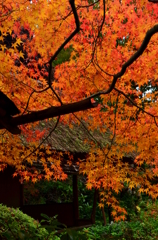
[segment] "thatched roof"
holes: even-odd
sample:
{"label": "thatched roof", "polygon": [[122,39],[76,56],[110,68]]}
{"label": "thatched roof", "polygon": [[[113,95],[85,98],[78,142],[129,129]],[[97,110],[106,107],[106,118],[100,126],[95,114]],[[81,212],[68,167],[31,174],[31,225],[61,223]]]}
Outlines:
{"label": "thatched roof", "polygon": [[[61,166],[65,174],[78,174],[79,170],[79,166],[75,163],[77,163],[79,159],[86,160],[86,156],[90,151],[92,141],[95,144],[99,144],[99,146],[105,147],[110,141],[109,142],[110,133],[109,131],[105,133],[104,134],[99,131],[99,129],[94,131],[94,132],[89,131],[88,128],[85,123],[80,125],[76,124],[72,124],[72,128],[67,125],[62,123],[59,123],[57,127],[48,138],[44,141],[43,145],[45,146],[49,146],[52,151],[52,156],[56,153],[62,153],[63,157],[62,156]],[[41,130],[46,129],[50,131],[54,128],[55,123],[54,120],[40,122],[36,129]],[[26,163],[27,168],[37,169],[42,171],[43,167],[39,159],[38,161],[34,161],[32,166],[28,163]],[[71,165],[70,166],[69,157],[69,153],[73,155],[73,160]],[[45,152],[45,159],[47,159],[47,154],[43,148],[41,151]],[[47,162],[49,168],[51,166],[51,162]],[[29,147],[29,142],[28,144],[25,139],[26,146]]]}
{"label": "thatched roof", "polygon": [[[61,163],[61,166],[65,174],[79,174],[79,167],[77,163],[80,158],[82,161],[86,161],[87,155],[90,151],[91,145],[92,147],[92,142],[96,144],[100,147],[105,147],[110,144],[111,140],[110,141],[111,135],[110,131],[106,131],[105,133],[101,133],[98,129],[92,132],[88,131],[88,127],[84,124],[73,124],[71,128],[67,125],[59,123],[57,127],[47,139],[44,143],[44,146],[49,146],[52,151],[51,157],[58,152],[62,152],[63,155]],[[41,121],[38,127],[38,130],[47,129],[52,130],[55,124],[54,119],[50,121]],[[122,161],[130,163],[128,164],[133,164],[135,158],[137,154],[135,153],[125,153]],[[28,163],[26,164],[27,168],[33,169],[37,169],[43,172],[43,166],[39,159],[38,161],[34,161],[32,166]],[[73,155],[73,160],[70,165],[69,158],[69,153]],[[43,149],[45,160],[48,157],[44,147]],[[48,168],[50,168],[52,163],[46,160]],[[29,147],[29,142],[26,146]]]}
{"label": "thatched roof", "polygon": [[[82,153],[88,153],[90,150],[92,140],[96,144],[100,143],[100,145],[105,147],[109,142],[109,140],[110,132],[108,131],[104,134],[99,131],[99,129],[94,131],[95,132],[88,131],[88,127],[86,127],[84,123],[84,125],[73,124],[71,129],[68,125],[66,125],[59,123],[56,129],[52,133],[50,137],[46,140],[45,144],[48,144],[54,150],[66,152],[77,153],[75,152]],[[43,122],[41,123],[42,127],[47,128],[53,128],[55,122],[51,121],[49,122]]]}

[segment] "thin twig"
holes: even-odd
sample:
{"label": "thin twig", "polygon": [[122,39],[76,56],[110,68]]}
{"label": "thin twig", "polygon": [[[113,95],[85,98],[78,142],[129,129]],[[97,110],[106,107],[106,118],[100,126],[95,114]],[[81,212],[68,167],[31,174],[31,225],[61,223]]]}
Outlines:
{"label": "thin twig", "polygon": [[136,61],[143,53],[147,47],[149,43],[151,38],[154,34],[158,32],[158,24],[154,26],[154,27],[147,31],[146,35],[139,49],[130,57],[128,61],[123,64],[122,67],[121,71],[114,75],[113,76],[113,80],[108,89],[104,91],[100,91],[91,95],[88,97],[86,98],[90,99],[98,96],[101,95],[109,94],[114,88],[116,83],[118,79],[122,77],[126,71],[126,69]]}
{"label": "thin twig", "polygon": [[58,95],[51,85],[51,76],[52,68],[52,64],[55,59],[61,51],[74,36],[79,32],[80,28],[79,20],[77,12],[75,5],[74,0],[69,0],[69,2],[71,6],[74,17],[75,18],[76,28],[70,35],[61,45],[57,50],[54,55],[53,55],[49,61],[50,62],[44,63],[47,64],[49,63],[49,75],[48,80],[49,86],[61,104],[61,102],[60,97]]}
{"label": "thin twig", "polygon": [[27,160],[28,156],[29,157],[36,152],[45,141],[50,137],[53,132],[53,130],[54,132],[59,122],[60,118],[60,117],[59,115],[56,123],[54,127],[49,133],[41,142],[34,150],[23,159],[23,162]]}
{"label": "thin twig", "polygon": [[132,100],[122,91],[116,88],[114,88],[114,90],[121,94],[126,98],[137,108],[148,115],[154,118],[155,125],[158,127],[156,120],[157,116],[154,115],[146,111],[142,108],[140,107]]}

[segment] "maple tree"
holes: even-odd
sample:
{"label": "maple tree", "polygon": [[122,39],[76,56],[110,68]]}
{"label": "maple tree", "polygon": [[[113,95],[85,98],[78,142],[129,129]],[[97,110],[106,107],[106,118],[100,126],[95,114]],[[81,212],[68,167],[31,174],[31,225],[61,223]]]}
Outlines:
{"label": "maple tree", "polygon": [[[45,171],[45,178],[63,179],[66,177],[60,166],[62,156],[51,156],[51,149],[47,147],[48,161],[54,164],[49,168],[44,157],[40,151],[43,142],[58,126],[59,121],[72,127],[74,123],[84,125],[86,131],[98,131],[103,135],[108,131],[110,132],[109,141],[104,147],[96,138],[87,139],[92,148],[85,163],[80,162],[80,172],[87,175],[87,188],[101,188],[102,205],[104,201],[108,204],[113,206],[113,215],[115,220],[124,219],[125,210],[121,208],[114,197],[113,192],[117,193],[123,189],[126,183],[130,189],[137,188],[140,193],[145,192],[154,198],[158,198],[158,185],[150,182],[158,175],[157,118],[157,112],[158,108],[157,95],[158,88],[157,84],[158,72],[157,68],[158,42],[158,5],[144,0],[106,1],[81,0],[59,1],[34,0],[30,1],[21,0],[15,1],[7,0],[0,3],[0,59],[1,63],[0,70],[0,90],[12,100],[21,112],[18,116],[7,119],[8,123],[21,129],[21,135],[12,135],[1,127],[0,159],[2,169],[8,164],[16,167],[17,171],[21,171],[25,180],[31,179],[35,181],[41,178],[40,174],[28,172],[25,165],[26,161],[31,163],[37,159],[36,155],[41,153],[41,158]],[[38,121],[57,116],[57,122],[48,133],[48,129],[38,130]],[[122,157],[131,153],[137,153],[132,165],[122,161]],[[29,147],[23,145],[23,136],[29,143]],[[11,35],[11,41],[8,46],[7,39]]]}

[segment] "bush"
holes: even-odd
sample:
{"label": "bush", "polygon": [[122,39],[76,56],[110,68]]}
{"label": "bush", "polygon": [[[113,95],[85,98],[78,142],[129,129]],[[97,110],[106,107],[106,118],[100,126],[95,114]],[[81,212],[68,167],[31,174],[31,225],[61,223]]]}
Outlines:
{"label": "bush", "polygon": [[43,227],[42,227],[40,223],[29,216],[25,214],[22,213],[19,209],[15,209],[7,207],[1,204],[0,205],[0,239],[5,239],[10,240],[19,239],[26,240],[24,239],[35,240],[47,240],[45,239],[51,240],[51,239],[56,240],[60,240],[61,239],[56,236],[55,235],[56,231],[55,230],[50,232]]}
{"label": "bush", "polygon": [[[130,222],[125,221],[125,222],[112,223],[105,226],[97,225],[92,225],[94,226],[82,230],[87,233],[88,240],[96,239],[94,240],[104,239],[109,240],[107,239],[126,240],[157,240],[158,238],[158,201],[153,204],[150,200],[150,202],[141,202],[140,207],[138,206],[137,205],[138,215],[133,215]],[[91,238],[90,236],[89,234],[91,234]]]}

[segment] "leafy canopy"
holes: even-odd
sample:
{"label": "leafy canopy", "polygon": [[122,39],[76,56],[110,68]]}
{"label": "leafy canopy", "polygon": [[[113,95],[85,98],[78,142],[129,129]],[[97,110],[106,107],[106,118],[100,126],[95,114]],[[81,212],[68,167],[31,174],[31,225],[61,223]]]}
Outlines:
{"label": "leafy canopy", "polygon": [[[87,175],[87,186],[90,190],[93,187],[102,189],[102,200],[113,206],[115,219],[124,218],[121,214],[126,212],[120,207],[113,196],[113,192],[117,193],[123,189],[125,185],[131,188],[138,188],[140,193],[144,192],[154,198],[158,197],[158,186],[150,181],[158,175],[157,120],[158,104],[157,99],[158,57],[158,25],[158,5],[144,0],[104,1],[84,1],[80,0],[72,1],[55,1],[37,0],[27,1],[21,0],[15,1],[7,0],[0,3],[0,62],[0,88],[18,107],[22,114],[29,114],[33,111],[39,111],[54,106],[58,106],[80,101],[86,98],[92,99],[91,102],[96,101],[99,105],[93,109],[72,114],[60,116],[60,122],[69,125],[86,123],[86,129],[92,133],[96,130],[103,136],[108,130],[109,134],[106,145],[99,144],[99,136],[96,140],[90,136],[87,140],[92,148],[86,162],[80,164],[80,172]],[[26,161],[32,164],[36,160],[42,146],[38,147],[42,138],[47,136],[51,130],[47,128],[39,129],[38,122],[20,126],[22,132],[21,136],[13,136],[8,132],[1,130],[0,158],[2,170],[6,164],[14,165],[18,171],[22,170],[24,180],[31,179],[35,181],[43,176],[35,171],[29,172],[25,165]],[[47,151],[50,156],[47,160],[54,164],[49,169],[45,157],[41,152],[41,160],[45,169],[45,178],[65,179],[60,166],[61,156],[51,157],[51,152],[48,146]],[[134,153],[136,157],[132,165],[122,161],[122,157]],[[11,42],[6,41],[11,35]]]}

